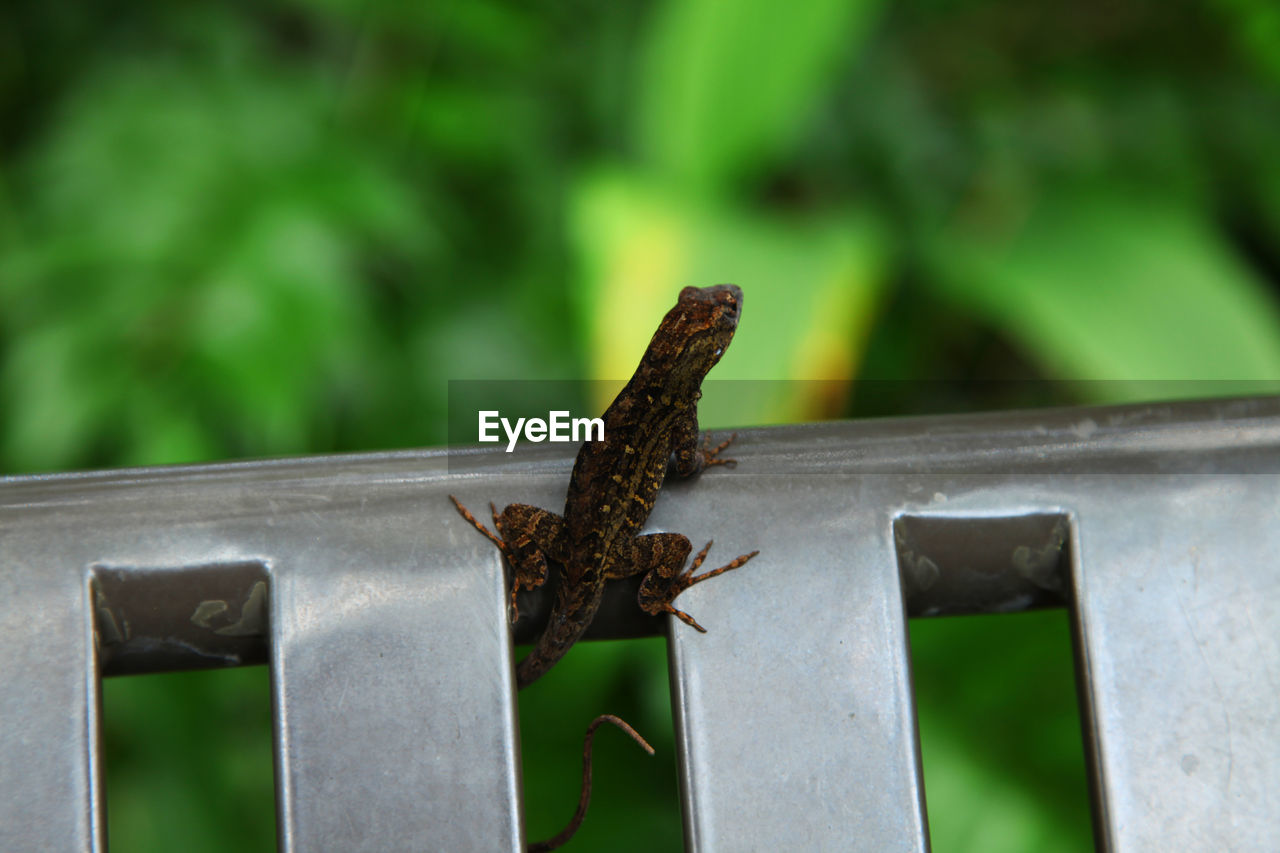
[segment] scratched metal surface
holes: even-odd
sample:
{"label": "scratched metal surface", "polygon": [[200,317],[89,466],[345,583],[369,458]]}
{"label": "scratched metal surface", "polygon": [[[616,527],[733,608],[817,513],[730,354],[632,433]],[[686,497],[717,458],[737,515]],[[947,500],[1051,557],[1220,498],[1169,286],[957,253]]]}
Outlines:
{"label": "scratched metal surface", "polygon": [[[1260,399],[843,423],[746,431],[734,447],[740,466],[665,488],[648,527],[716,541],[712,560],[759,548],[762,554],[736,574],[692,589],[681,600],[712,632],[633,616],[633,588],[614,591],[602,609],[598,637],[669,630],[688,848],[695,851],[800,849],[927,850],[904,617],[1074,604],[1096,779],[1098,835],[1105,850],[1280,849],[1280,606],[1280,399]],[[104,849],[96,712],[99,675],[269,660],[273,673],[282,850],[520,849],[514,688],[499,561],[494,550],[456,515],[444,495],[560,507],[572,451],[542,448],[527,454],[413,452],[0,479],[0,773],[0,850]],[[545,614],[545,596],[534,595],[522,609]]]}

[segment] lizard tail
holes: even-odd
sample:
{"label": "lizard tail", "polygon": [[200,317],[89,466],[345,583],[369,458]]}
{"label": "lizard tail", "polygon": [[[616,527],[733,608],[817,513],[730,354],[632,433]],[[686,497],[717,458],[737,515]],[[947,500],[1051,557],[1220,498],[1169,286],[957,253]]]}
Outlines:
{"label": "lizard tail", "polygon": [[595,730],[604,722],[609,722],[620,728],[642,747],[650,755],[654,755],[654,749],[628,724],[617,716],[607,714],[596,717],[588,726],[584,740],[583,757],[583,779],[581,793],[577,811],[565,829],[552,838],[528,845],[526,853],[546,853],[559,847],[571,839],[582,823],[590,800],[592,775],[591,753]]}

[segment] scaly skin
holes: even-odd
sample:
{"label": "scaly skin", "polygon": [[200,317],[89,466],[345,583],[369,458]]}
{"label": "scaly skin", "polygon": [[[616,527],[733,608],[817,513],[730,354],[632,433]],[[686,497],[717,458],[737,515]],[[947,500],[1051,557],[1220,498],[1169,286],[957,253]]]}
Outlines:
{"label": "scaly skin", "polygon": [[[549,670],[585,632],[598,610],[607,581],[644,573],[638,597],[641,608],[650,614],[671,613],[698,630],[705,631],[692,617],[672,606],[675,598],[690,586],[743,565],[759,552],[742,555],[719,569],[695,576],[712,543],[707,543],[686,571],[680,571],[692,549],[688,538],[676,533],[640,534],[671,464],[679,476],[691,476],[709,466],[735,463],[718,455],[733,438],[714,447],[700,446],[697,418],[701,382],[731,342],[740,316],[743,294],[734,284],[702,288],[686,287],[655,333],[635,373],[604,414],[603,440],[583,443],[570,479],[563,516],[522,503],[507,506],[500,515],[492,507],[496,536],[450,495],[461,514],[501,549],[516,572],[511,592],[512,619],[519,618],[514,599],[518,590],[535,588],[546,582],[548,558],[564,566],[549,622],[532,650],[517,666],[517,685],[523,689]],[[557,840],[571,835],[582,815]]]}

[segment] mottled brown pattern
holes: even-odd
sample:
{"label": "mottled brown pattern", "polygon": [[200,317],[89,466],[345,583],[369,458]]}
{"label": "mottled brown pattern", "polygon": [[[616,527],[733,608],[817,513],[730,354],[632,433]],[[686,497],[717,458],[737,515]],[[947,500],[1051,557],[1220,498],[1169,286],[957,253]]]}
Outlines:
{"label": "mottled brown pattern", "polygon": [[[546,582],[548,558],[564,566],[549,622],[532,651],[517,666],[517,683],[520,689],[532,683],[558,661],[588,628],[600,604],[606,581],[644,573],[638,599],[641,608],[651,614],[670,613],[700,631],[706,631],[690,616],[674,607],[672,601],[687,587],[741,566],[759,552],[748,553],[715,570],[694,577],[712,545],[709,541],[686,570],[681,570],[693,547],[687,538],[677,533],[641,534],[670,464],[679,476],[692,476],[708,466],[736,464],[719,456],[733,437],[714,447],[699,443],[697,408],[702,381],[730,343],[738,323],[743,298],[739,288],[728,284],[705,288],[685,288],[656,331],[633,377],[604,413],[604,440],[583,443],[571,475],[563,516],[523,504],[508,505],[499,516],[491,504],[496,536],[450,495],[460,514],[500,548],[515,571],[510,603],[512,621],[518,618],[514,597],[519,589],[533,589]],[[566,841],[581,819],[581,811],[569,828],[553,841]]]}

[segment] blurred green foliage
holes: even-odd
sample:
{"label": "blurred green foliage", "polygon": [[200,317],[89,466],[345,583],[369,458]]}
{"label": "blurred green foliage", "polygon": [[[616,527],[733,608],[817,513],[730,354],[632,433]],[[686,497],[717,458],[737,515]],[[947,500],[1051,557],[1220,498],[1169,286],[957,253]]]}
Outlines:
{"label": "blurred green foliage", "polygon": [[265,667],[177,673],[105,680],[103,734],[108,746],[108,821],[111,847],[119,851],[186,850],[195,853],[220,853],[229,849],[270,850],[275,842],[272,765],[269,724],[271,703],[268,671]]}
{"label": "blurred green foliage", "polygon": [[[399,4],[342,0],[122,5],[11,0],[0,11],[0,462],[4,473],[443,443],[449,378],[622,378],[680,285],[733,279],[747,292],[743,326],[717,377],[832,380],[845,391],[833,402],[829,383],[795,383],[792,396],[731,415],[740,424],[1049,402],[1113,401],[1169,392],[1147,380],[1207,380],[1190,393],[1223,393],[1280,378],[1280,11],[1266,0],[1049,4],[991,0],[812,0],[782,5],[756,0]],[[913,625],[930,814],[937,850],[1080,849],[1089,837],[1081,828],[1079,735],[1066,693],[1068,651],[1062,613]],[[106,688],[112,839],[118,850],[172,849],[176,831],[209,838],[209,849],[270,844],[270,812],[245,810],[271,787],[264,673],[116,680]],[[582,647],[521,700],[531,836],[549,835],[571,811],[581,725],[605,706],[630,718],[661,750],[655,763],[602,741],[598,793],[578,849],[678,847],[673,750],[658,643]],[[137,771],[186,741],[176,765],[200,768],[184,802],[166,775]],[[993,393],[965,379],[1066,380]],[[883,387],[849,385],[850,379],[941,380]],[[242,758],[251,729],[258,759]]]}

